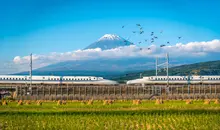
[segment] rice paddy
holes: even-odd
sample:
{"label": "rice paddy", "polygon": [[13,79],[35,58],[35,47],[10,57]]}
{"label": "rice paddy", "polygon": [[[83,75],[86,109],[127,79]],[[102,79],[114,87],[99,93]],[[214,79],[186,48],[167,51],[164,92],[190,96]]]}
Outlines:
{"label": "rice paddy", "polygon": [[169,130],[191,129],[199,129],[197,130],[206,129],[208,130],[213,129],[220,130],[220,107],[219,100],[91,100],[85,101],[76,101],[78,100],[70,101],[2,101],[0,108],[0,129],[26,129],[24,130],[31,129],[37,130],[46,129],[60,129],[58,130],[67,129],[85,129],[92,130],[101,129],[99,130],[107,129],[111,129],[115,130],[122,129],[165,129]]}

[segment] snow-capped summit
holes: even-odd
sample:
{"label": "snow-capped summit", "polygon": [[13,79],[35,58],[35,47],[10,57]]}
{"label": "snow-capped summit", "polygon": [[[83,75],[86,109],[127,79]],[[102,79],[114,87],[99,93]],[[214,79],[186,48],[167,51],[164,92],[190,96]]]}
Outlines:
{"label": "snow-capped summit", "polygon": [[105,40],[120,40],[120,37],[114,34],[105,34],[105,35],[101,37],[98,41]]}
{"label": "snow-capped summit", "polygon": [[105,35],[98,39],[99,40],[91,44],[83,50],[88,49],[102,48],[100,49],[105,50],[116,48],[122,46],[127,46],[131,44],[130,42],[121,37],[114,34],[105,34]]}

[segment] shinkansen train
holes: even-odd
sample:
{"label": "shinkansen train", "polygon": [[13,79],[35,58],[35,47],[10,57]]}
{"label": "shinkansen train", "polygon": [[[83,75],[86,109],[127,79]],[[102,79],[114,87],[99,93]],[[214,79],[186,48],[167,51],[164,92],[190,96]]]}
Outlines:
{"label": "shinkansen train", "polygon": [[170,84],[220,84],[220,76],[169,76],[169,78],[166,76],[150,76],[148,77],[144,77],[140,79],[131,80],[127,81],[127,84],[167,84],[168,81],[169,83]]}
{"label": "shinkansen train", "polygon": [[6,83],[4,84],[10,83],[31,84],[29,83],[36,84],[76,84],[99,85],[116,85],[119,84],[115,81],[105,79],[101,77],[89,76],[32,76],[32,78],[29,76],[11,75],[0,75],[0,83]]}

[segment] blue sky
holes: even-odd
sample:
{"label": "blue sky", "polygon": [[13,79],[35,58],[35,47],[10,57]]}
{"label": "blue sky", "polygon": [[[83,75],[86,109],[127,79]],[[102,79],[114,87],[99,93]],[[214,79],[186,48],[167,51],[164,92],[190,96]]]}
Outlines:
{"label": "blue sky", "polygon": [[[0,0],[0,63],[8,62],[12,61],[15,56],[25,56],[32,52],[36,54],[47,54],[53,52],[66,52],[84,48],[102,36],[107,33],[113,33],[121,36],[125,38],[131,36],[130,40],[135,41],[143,40],[146,37],[148,37],[151,31],[158,32],[161,30],[165,31],[158,41],[158,45],[168,40],[173,44],[177,42],[186,43],[196,41],[209,41],[215,39],[219,39],[220,35],[220,8],[219,10],[220,0],[214,0],[210,1],[206,0],[141,0],[130,1],[126,0],[110,0],[106,1],[98,0],[82,0],[78,1],[72,0],[18,0]],[[136,29],[135,24],[139,23],[143,26],[146,33],[141,37],[132,35],[131,31]],[[184,38],[180,41],[176,40],[178,36],[182,36]],[[126,25],[124,29],[121,28],[122,25]]]}

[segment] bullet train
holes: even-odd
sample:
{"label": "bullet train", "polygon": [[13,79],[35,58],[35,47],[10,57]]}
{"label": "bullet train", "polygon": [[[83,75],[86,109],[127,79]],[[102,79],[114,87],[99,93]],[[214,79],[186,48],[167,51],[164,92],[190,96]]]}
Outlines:
{"label": "bullet train", "polygon": [[32,83],[33,84],[70,84],[93,85],[115,85],[119,84],[115,81],[105,79],[101,77],[89,76],[32,76],[32,78],[29,76],[11,75],[0,75],[0,83],[10,84],[11,83],[19,83],[24,84],[24,83],[28,84]]}
{"label": "bullet train", "polygon": [[169,80],[167,81],[167,76],[151,76],[147,77],[144,77],[139,79],[131,80],[127,81],[128,86],[129,85],[136,84],[167,84],[167,82],[169,82],[169,84],[220,84],[220,76],[169,76]]}

